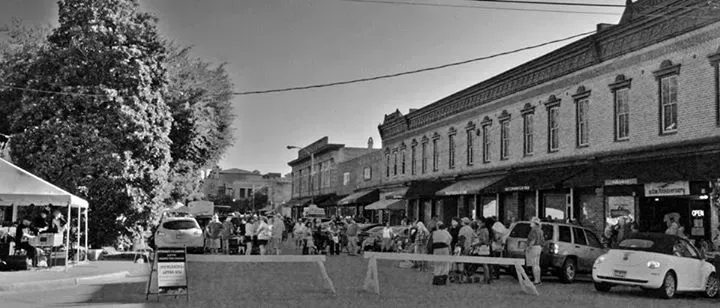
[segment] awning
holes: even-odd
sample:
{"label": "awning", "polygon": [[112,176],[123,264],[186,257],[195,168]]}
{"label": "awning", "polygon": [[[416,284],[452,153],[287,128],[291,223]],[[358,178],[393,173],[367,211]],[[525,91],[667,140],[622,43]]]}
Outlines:
{"label": "awning", "polygon": [[386,199],[384,200],[380,200],[369,205],[365,207],[365,210],[401,210],[405,209],[406,200],[402,199]]}
{"label": "awning", "polygon": [[311,198],[307,197],[308,198],[303,198],[293,199],[287,202],[286,205],[288,207],[303,207],[307,205],[311,200]]}
{"label": "awning", "polygon": [[327,194],[314,196],[311,201],[311,203],[318,205],[324,204],[325,203],[330,199],[336,196],[336,194],[332,193],[334,194]]}
{"label": "awning", "polygon": [[410,185],[408,190],[404,197],[404,198],[408,199],[429,198],[434,197],[438,191],[442,190],[451,184],[447,182],[437,181],[413,181]]}
{"label": "awning", "polygon": [[303,209],[303,213],[308,216],[325,216],[325,210],[316,206],[317,205],[312,204]]}
{"label": "awning", "polygon": [[334,194],[332,195],[321,202],[319,202],[316,204],[320,207],[324,207],[333,206],[337,205],[338,201],[340,201],[344,197],[346,196],[339,196]]}
{"label": "awning", "polygon": [[482,190],[482,193],[495,193],[517,191],[525,191],[551,189],[555,188],[562,187],[564,181],[588,168],[585,166],[569,166],[567,167],[562,167],[539,169],[528,171],[521,171],[513,173],[495,183],[490,185]]}
{"label": "awning", "polygon": [[54,206],[71,206],[75,208],[88,208],[88,202],[24,170],[5,160],[0,159],[0,205],[8,206],[13,204],[22,206],[26,206],[31,204],[38,205],[46,205],[51,204]]}
{"label": "awning", "polygon": [[474,179],[460,181],[453,184],[437,192],[436,195],[441,196],[468,195],[478,194],[481,190],[499,181],[506,176],[494,176],[492,177],[486,177]]}
{"label": "awning", "polygon": [[379,190],[374,189],[372,190],[367,190],[353,193],[346,197],[340,200],[337,204],[339,205],[362,204],[371,203],[379,200]]}
{"label": "awning", "polygon": [[569,178],[563,182],[563,187],[596,187],[606,185],[629,185],[655,182],[686,181],[709,181],[720,177],[720,153],[697,155],[685,157],[665,158],[631,162],[615,162],[595,165]]}

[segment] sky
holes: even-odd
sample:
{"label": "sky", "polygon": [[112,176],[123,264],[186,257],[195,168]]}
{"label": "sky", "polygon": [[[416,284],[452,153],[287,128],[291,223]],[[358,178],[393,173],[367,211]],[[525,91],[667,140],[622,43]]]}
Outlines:
{"label": "sky", "polygon": [[[194,46],[193,55],[214,63],[225,63],[237,92],[301,86],[356,79],[417,69],[486,56],[594,30],[598,23],[618,23],[622,8],[565,7],[538,5],[492,4],[458,0],[388,0],[384,1],[501,8],[575,11],[575,13],[562,13],[358,2],[339,0],[140,0],[142,9],[158,16],[160,34],[183,45]],[[297,152],[285,149],[287,145],[305,146],[325,136],[333,143],[365,148],[369,136],[375,140],[375,148],[381,145],[378,129],[385,115],[398,109],[405,115],[410,108],[420,108],[569,43],[569,41],[532,50],[466,65],[395,78],[341,86],[281,93],[237,96],[232,101],[237,118],[235,122],[235,144],[220,162],[220,167],[287,173],[291,171],[287,163],[297,156]],[[0,25],[9,23],[14,16],[28,24],[57,24],[57,3],[53,0],[0,0]],[[583,0],[590,3],[624,4],[626,0]],[[577,11],[602,14],[582,14]]]}

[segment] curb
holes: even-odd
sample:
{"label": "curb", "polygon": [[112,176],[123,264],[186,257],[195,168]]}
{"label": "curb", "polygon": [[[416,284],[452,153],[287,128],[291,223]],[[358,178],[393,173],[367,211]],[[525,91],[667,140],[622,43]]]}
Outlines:
{"label": "curb", "polygon": [[112,279],[120,279],[131,276],[128,271],[123,271],[114,273],[91,276],[50,280],[27,282],[10,283],[6,284],[0,284],[0,293],[13,292],[39,291],[66,288],[72,286],[76,286],[84,284],[91,283],[95,280]]}

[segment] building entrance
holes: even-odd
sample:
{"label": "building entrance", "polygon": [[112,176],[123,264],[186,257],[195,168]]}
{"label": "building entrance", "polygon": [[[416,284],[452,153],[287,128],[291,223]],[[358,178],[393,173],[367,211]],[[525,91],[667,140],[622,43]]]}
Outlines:
{"label": "building entrance", "polygon": [[688,237],[694,239],[699,239],[710,240],[710,209],[708,200],[699,200],[689,196],[687,197],[646,197],[640,198],[639,215],[637,219],[640,231],[643,232],[656,232],[663,233],[668,229],[667,218],[674,216],[678,225],[684,228],[684,234]]}

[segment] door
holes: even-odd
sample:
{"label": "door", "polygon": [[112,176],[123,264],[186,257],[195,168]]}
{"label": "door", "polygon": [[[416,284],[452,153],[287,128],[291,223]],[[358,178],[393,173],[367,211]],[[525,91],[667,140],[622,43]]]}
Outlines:
{"label": "door", "polygon": [[701,271],[702,261],[698,259],[698,254],[696,250],[692,249],[687,241],[683,240],[678,240],[674,245],[673,250],[673,254],[676,260],[674,264],[677,277],[677,287],[678,291],[698,290],[700,281],[705,279],[701,277]]}
{"label": "door", "polygon": [[686,240],[681,240],[684,246],[687,253],[687,258],[692,259],[686,262],[694,266],[688,270],[692,275],[688,281],[690,288],[698,290],[704,290],[706,283],[703,271],[704,260],[702,258],[699,252],[690,242]]}
{"label": "door", "polygon": [[605,253],[605,252],[599,239],[592,231],[585,229],[585,233],[588,244],[588,254],[589,258],[588,258],[590,269],[591,271],[596,259],[600,256]]}
{"label": "door", "polygon": [[572,227],[574,240],[574,244],[573,249],[574,253],[577,257],[577,265],[579,271],[590,271],[592,264],[589,264],[589,260],[591,257],[589,253],[589,249],[587,241],[586,236],[583,229],[575,227]]}

